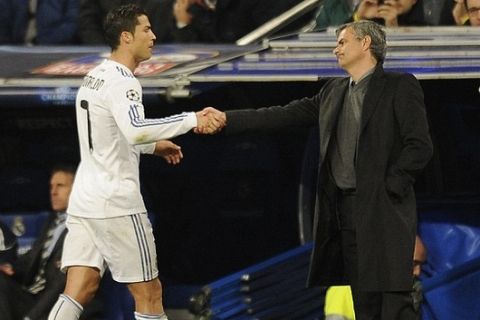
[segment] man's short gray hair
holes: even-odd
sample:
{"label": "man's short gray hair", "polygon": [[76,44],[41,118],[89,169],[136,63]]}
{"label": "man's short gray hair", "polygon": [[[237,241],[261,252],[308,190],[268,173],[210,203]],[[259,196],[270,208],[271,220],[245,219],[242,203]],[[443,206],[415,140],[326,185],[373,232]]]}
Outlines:
{"label": "man's short gray hair", "polygon": [[378,63],[383,64],[386,54],[387,48],[385,31],[383,30],[382,26],[375,22],[368,20],[362,20],[354,22],[348,23],[341,26],[336,30],[336,36],[338,37],[341,31],[350,27],[354,32],[357,38],[362,39],[368,36],[371,38],[371,45],[370,50],[372,54],[376,59]]}

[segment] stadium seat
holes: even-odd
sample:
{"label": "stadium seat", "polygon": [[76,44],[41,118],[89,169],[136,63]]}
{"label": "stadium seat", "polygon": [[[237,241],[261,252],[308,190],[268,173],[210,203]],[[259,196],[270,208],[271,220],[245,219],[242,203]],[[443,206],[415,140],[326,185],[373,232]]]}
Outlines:
{"label": "stadium seat", "polygon": [[0,213],[0,220],[11,229],[13,233],[17,236],[18,244],[18,253],[20,254],[24,253],[29,250],[31,246],[35,240],[38,236],[48,217],[49,213],[48,211],[40,211],[38,212],[28,212],[6,213]]}

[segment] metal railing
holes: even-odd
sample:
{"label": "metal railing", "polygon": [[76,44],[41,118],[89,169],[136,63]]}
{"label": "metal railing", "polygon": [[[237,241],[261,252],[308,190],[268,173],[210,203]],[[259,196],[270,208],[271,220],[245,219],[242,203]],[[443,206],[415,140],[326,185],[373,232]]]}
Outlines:
{"label": "metal railing", "polygon": [[256,42],[259,40],[264,38],[278,30],[280,28],[286,25],[300,16],[302,16],[306,13],[319,6],[324,0],[305,0],[285,12],[277,17],[267,22],[253,31],[246,35],[236,41],[236,44],[241,46],[251,44]]}

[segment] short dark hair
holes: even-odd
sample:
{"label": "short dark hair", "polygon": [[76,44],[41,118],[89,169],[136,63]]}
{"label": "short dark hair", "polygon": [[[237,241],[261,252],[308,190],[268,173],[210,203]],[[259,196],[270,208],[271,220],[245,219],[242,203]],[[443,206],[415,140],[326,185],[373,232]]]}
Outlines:
{"label": "short dark hair", "polygon": [[135,32],[135,28],[138,23],[138,17],[143,15],[147,15],[146,11],[135,4],[127,4],[115,8],[110,11],[107,15],[104,21],[104,32],[105,40],[112,50],[112,51],[117,49],[120,43],[120,37],[121,33],[125,31],[133,33]]}
{"label": "short dark hair", "polygon": [[65,172],[73,175],[74,176],[75,176],[77,167],[76,165],[68,163],[58,163],[53,166],[51,170],[51,176],[58,172]]}

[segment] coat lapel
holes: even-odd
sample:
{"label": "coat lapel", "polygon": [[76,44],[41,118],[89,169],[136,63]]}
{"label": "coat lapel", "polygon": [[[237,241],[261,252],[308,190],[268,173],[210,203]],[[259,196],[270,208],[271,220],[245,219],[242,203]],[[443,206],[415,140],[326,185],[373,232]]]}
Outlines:
{"label": "coat lapel", "polygon": [[338,83],[338,85],[334,87],[329,95],[323,104],[319,109],[319,119],[320,141],[320,154],[323,158],[326,154],[331,135],[333,131],[336,128],[337,118],[342,106],[347,88],[348,88],[349,78],[348,77],[341,79]]}
{"label": "coat lapel", "polygon": [[382,66],[378,66],[373,73],[364,99],[362,113],[362,118],[361,125],[360,134],[362,133],[366,125],[377,107],[385,85],[384,76],[384,72]]}

